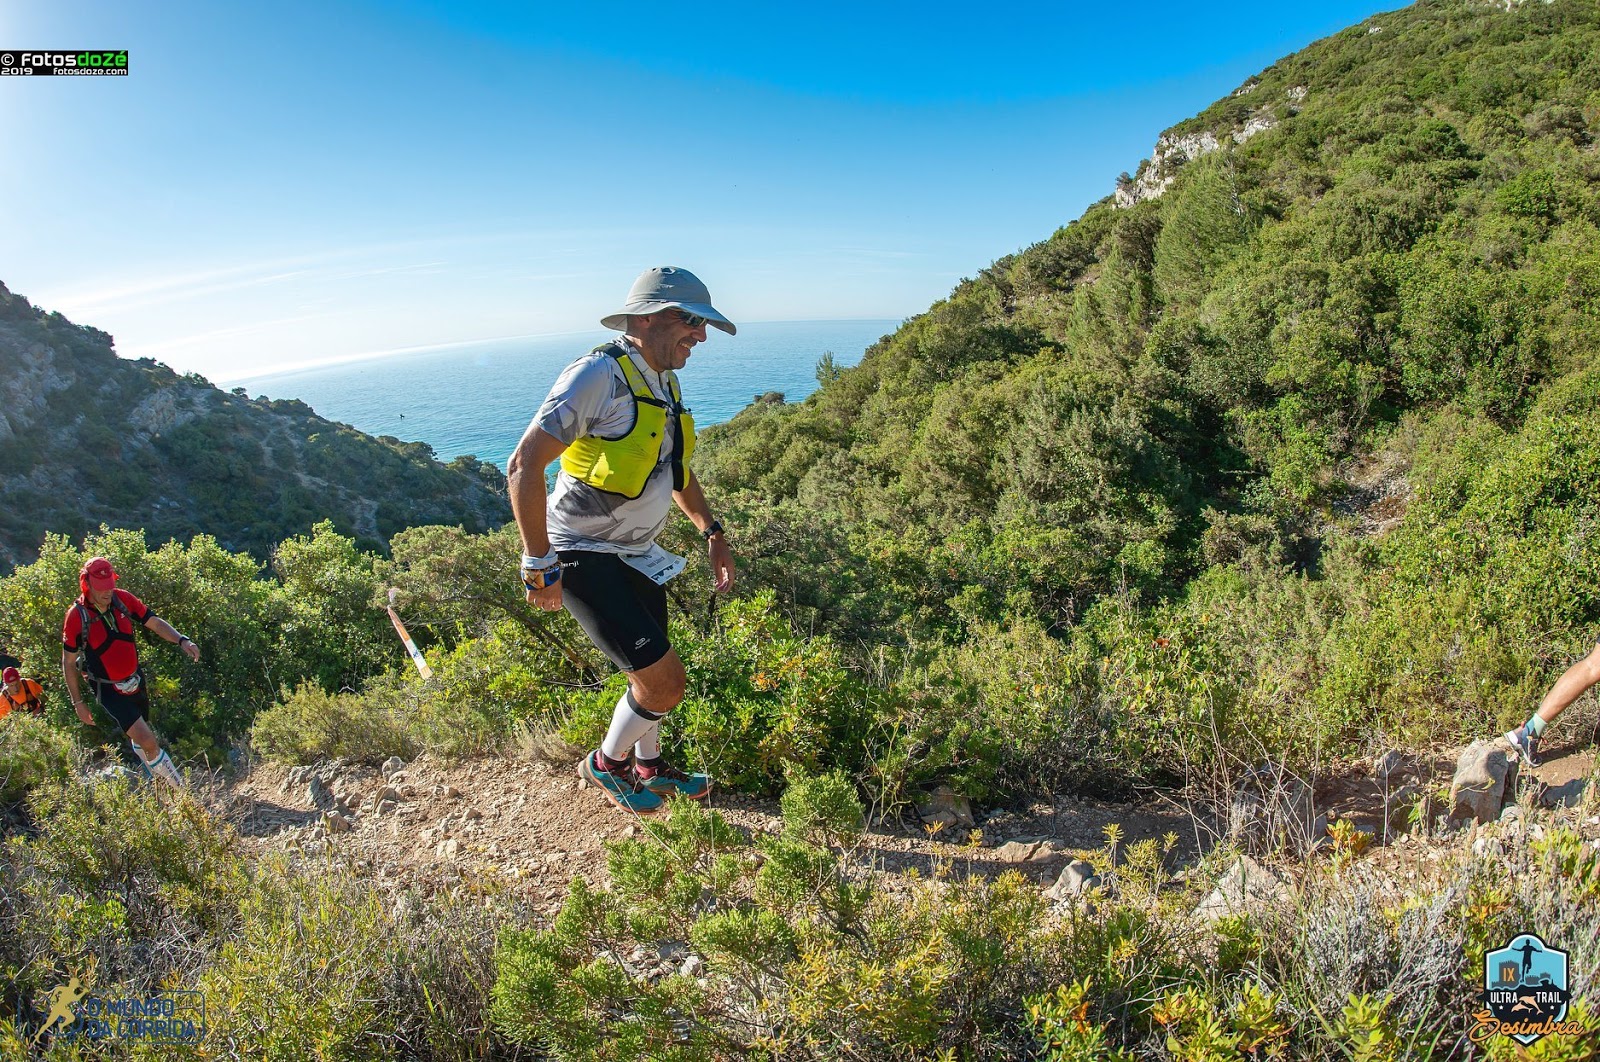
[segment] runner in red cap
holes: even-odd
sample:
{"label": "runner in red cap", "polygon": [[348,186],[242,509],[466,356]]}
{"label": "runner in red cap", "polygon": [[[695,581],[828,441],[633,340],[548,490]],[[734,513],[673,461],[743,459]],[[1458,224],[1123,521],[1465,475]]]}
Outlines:
{"label": "runner in red cap", "polygon": [[80,572],[81,595],[66,612],[63,628],[62,672],[76,713],[84,725],[94,725],[94,718],[80,693],[78,655],[82,657],[83,675],[92,685],[96,701],[118,722],[148,772],[181,789],[182,777],[148,724],[149,686],[139,665],[134,630],[138,625],[179,646],[191,661],[199,661],[198,645],[148,609],[134,594],[114,588],[118,577],[108,559],[96,556],[85,563]]}

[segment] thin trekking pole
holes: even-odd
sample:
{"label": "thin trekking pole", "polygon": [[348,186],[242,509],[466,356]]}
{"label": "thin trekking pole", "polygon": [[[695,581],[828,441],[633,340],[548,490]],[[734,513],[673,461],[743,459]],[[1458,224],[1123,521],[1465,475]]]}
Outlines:
{"label": "thin trekking pole", "polygon": [[425,680],[431,679],[433,674],[424,657],[413,641],[395,609],[394,605],[399,592],[397,588],[390,588],[388,592],[389,603],[387,607],[388,615],[408,654],[414,663],[421,677]]}

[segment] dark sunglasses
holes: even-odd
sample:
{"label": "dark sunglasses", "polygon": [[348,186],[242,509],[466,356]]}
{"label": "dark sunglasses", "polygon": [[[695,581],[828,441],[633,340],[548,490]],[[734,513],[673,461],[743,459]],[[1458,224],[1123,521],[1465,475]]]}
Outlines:
{"label": "dark sunglasses", "polygon": [[698,328],[708,324],[709,318],[689,313],[681,309],[674,308],[672,311],[681,322],[691,328]]}

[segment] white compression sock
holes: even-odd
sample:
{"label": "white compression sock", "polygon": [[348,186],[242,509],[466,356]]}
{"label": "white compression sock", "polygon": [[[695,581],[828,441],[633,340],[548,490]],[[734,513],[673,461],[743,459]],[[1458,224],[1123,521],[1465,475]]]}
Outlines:
{"label": "white compression sock", "polygon": [[661,717],[640,707],[631,695],[631,691],[626,691],[618,702],[607,734],[600,748],[601,753],[613,763],[626,761],[630,748],[648,732],[658,727]]}
{"label": "white compression sock", "polygon": [[184,788],[184,783],[180,773],[171,760],[166,750],[161,750],[155,759],[151,760],[145,758],[142,750],[135,745],[136,753],[152,775],[160,778],[169,785],[179,789]]}
{"label": "white compression sock", "polygon": [[660,722],[658,721],[642,735],[636,739],[634,746],[635,759],[640,762],[652,761],[660,758]]}

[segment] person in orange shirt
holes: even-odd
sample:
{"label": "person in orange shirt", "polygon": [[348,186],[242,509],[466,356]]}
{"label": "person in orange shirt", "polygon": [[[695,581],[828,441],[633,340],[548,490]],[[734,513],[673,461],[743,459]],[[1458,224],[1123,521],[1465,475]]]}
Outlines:
{"label": "person in orange shirt", "polygon": [[0,677],[0,716],[2,718],[14,710],[25,711],[37,717],[43,715],[44,705],[42,687],[36,680],[23,680],[17,667],[6,667]]}

